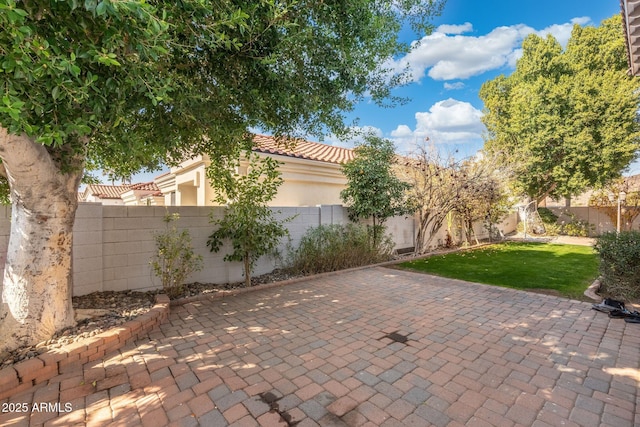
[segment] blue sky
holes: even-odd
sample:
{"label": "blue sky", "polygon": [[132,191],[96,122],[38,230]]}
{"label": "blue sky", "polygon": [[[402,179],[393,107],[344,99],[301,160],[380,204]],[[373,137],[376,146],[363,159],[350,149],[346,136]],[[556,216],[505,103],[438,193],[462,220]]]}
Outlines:
{"label": "blue sky", "polygon": [[[565,46],[574,24],[599,26],[602,20],[620,13],[619,0],[494,0],[487,2],[472,0],[449,0],[441,16],[433,20],[437,30],[426,38],[407,31],[405,41],[421,40],[420,46],[404,57],[395,59],[392,65],[400,67],[407,64],[412,72],[414,82],[397,90],[394,94],[411,97],[410,103],[391,109],[378,107],[374,104],[362,102],[348,119],[359,118],[358,125],[394,141],[399,152],[408,152],[415,143],[427,137],[448,152],[458,151],[461,156],[471,156],[483,146],[482,135],[484,128],[481,121],[483,104],[478,95],[482,83],[502,74],[508,75],[513,71],[524,38],[531,33],[541,35],[552,34]],[[340,141],[328,135],[324,142],[350,147],[354,142]],[[640,173],[640,164],[634,164],[630,173]]]}
{"label": "blue sky", "polygon": [[[471,156],[482,148],[484,126],[481,122],[483,104],[478,95],[481,84],[501,74],[509,75],[513,71],[524,38],[532,32],[542,36],[551,33],[565,46],[574,24],[598,26],[605,19],[620,13],[619,0],[494,0],[490,2],[474,0],[449,0],[441,16],[432,19],[436,29],[431,35],[425,36],[408,31],[402,35],[406,42],[420,41],[420,45],[406,56],[394,59],[389,65],[398,67],[409,66],[414,82],[396,90],[393,94],[411,98],[407,104],[393,108],[382,108],[364,100],[348,117],[349,121],[358,119],[358,125],[395,142],[398,152],[407,153],[416,142],[428,137],[446,152],[457,150],[461,157]],[[341,141],[328,134],[322,142],[353,148],[353,141]],[[157,173],[133,177],[134,181],[149,180]],[[640,173],[640,163],[635,163],[627,174]]]}

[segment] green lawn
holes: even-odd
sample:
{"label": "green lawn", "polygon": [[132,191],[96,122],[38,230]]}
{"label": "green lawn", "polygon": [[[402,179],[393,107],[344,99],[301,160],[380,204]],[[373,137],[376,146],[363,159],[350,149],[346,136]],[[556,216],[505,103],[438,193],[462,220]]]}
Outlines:
{"label": "green lawn", "polygon": [[402,263],[398,267],[451,278],[524,290],[532,290],[546,292],[571,298],[581,298],[584,292],[597,276],[599,260],[597,254],[588,246],[535,243],[506,242],[477,249],[463,251]]}

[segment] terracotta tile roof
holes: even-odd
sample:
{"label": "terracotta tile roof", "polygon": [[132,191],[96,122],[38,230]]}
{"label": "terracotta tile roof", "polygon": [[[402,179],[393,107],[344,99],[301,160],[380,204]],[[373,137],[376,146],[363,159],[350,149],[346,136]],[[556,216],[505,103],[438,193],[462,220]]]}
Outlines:
{"label": "terracotta tile roof", "polygon": [[272,136],[259,135],[255,135],[253,139],[255,144],[253,150],[260,152],[325,162],[341,164],[353,159],[355,155],[353,150],[346,148],[308,141],[300,139],[295,140],[295,145],[288,147],[289,143],[284,141],[280,143]]}
{"label": "terracotta tile roof", "polygon": [[153,182],[149,182],[145,183],[141,183],[135,184],[130,185],[130,189],[143,191],[158,192],[159,190],[158,186]]}
{"label": "terracotta tile roof", "polygon": [[147,183],[115,185],[95,184],[89,184],[84,193],[102,199],[120,199],[122,193],[131,190],[137,190],[150,192],[154,195],[158,195],[162,193],[154,182],[149,182]]}
{"label": "terracotta tile roof", "polygon": [[129,190],[130,185],[126,184],[124,185],[113,185],[93,184],[89,184],[87,188],[86,194],[103,199],[119,199],[122,193]]}

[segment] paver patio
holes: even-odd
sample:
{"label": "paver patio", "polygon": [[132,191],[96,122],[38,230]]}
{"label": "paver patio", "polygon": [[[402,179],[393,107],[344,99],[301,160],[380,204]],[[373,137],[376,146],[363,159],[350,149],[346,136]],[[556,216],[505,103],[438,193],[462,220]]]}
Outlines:
{"label": "paver patio", "polygon": [[[291,285],[261,290],[223,299],[199,301],[173,308],[169,321],[147,338],[71,374],[61,375],[3,403],[0,426],[28,425],[67,426],[73,425],[296,426],[627,426],[640,425],[638,385],[640,378],[640,327],[592,310],[589,303],[376,267],[312,279]],[[33,404],[54,403],[41,411],[33,411]],[[20,406],[30,409],[25,413],[14,410]]]}

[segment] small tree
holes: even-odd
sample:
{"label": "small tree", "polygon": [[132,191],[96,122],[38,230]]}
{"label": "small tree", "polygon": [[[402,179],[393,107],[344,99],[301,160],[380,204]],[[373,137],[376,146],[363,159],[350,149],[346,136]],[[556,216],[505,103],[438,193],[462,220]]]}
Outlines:
{"label": "small tree", "polygon": [[418,215],[418,231],[416,239],[416,252],[424,253],[429,250],[432,239],[441,228],[449,213],[456,210],[464,193],[464,187],[475,180],[475,170],[466,170],[463,161],[456,161],[452,155],[442,156],[434,146],[426,142],[418,146],[403,169],[403,173],[410,185],[410,196],[417,209]]}
{"label": "small tree", "polygon": [[484,225],[489,234],[489,240],[493,241],[494,227],[503,220],[513,206],[513,202],[499,181],[494,178],[490,178],[483,190],[482,195],[484,203],[484,208],[485,214],[484,221]]}
{"label": "small tree", "polygon": [[164,290],[170,298],[175,298],[181,296],[184,290],[184,282],[187,277],[194,272],[201,270],[203,266],[202,256],[195,254],[191,242],[191,237],[188,230],[179,231],[173,222],[179,220],[179,213],[170,214],[167,212],[163,219],[166,225],[166,230],[162,233],[158,233],[154,235],[157,250],[150,262],[152,268],[154,272],[160,279]]}
{"label": "small tree", "polygon": [[226,205],[223,218],[214,220],[212,211],[211,222],[218,227],[209,237],[207,244],[212,252],[219,252],[225,240],[231,240],[233,251],[224,257],[225,261],[243,261],[246,287],[251,285],[251,274],[256,262],[261,256],[275,253],[278,245],[283,237],[288,236],[288,230],[283,226],[283,222],[276,219],[273,210],[267,205],[275,196],[279,187],[283,182],[278,167],[279,163],[271,157],[259,158],[257,154],[247,150],[245,155],[250,164],[246,175],[238,174],[239,159],[226,166],[213,163],[207,172],[217,193],[215,201],[222,205]]}
{"label": "small tree", "polygon": [[496,176],[495,170],[489,162],[481,159],[463,161],[455,174],[461,184],[455,198],[454,210],[461,218],[465,231],[466,244],[470,244],[471,237],[478,241],[473,228],[474,223],[482,220],[491,240],[493,231],[493,226],[502,219],[510,207],[508,203],[509,199]]}
{"label": "small tree", "polygon": [[342,166],[342,170],[348,181],[347,188],[341,191],[340,195],[344,203],[349,209],[349,217],[353,222],[363,218],[371,218],[373,223],[372,229],[373,245],[375,246],[381,237],[381,232],[387,219],[394,216],[413,213],[413,209],[407,198],[407,192],[411,185],[397,178],[392,169],[395,159],[395,153],[393,144],[390,140],[384,139],[371,135],[367,135],[364,142],[355,148],[356,157]]}

